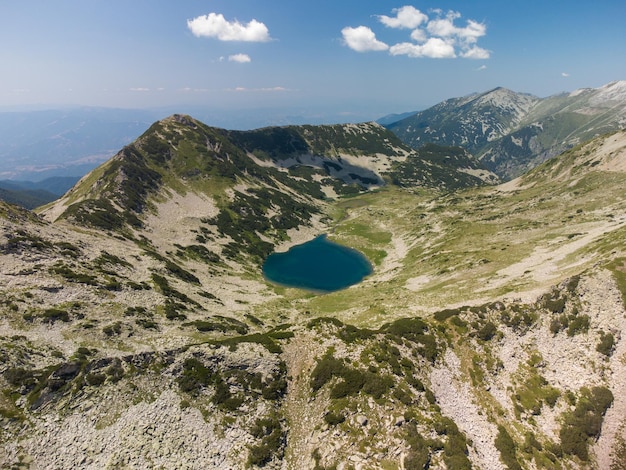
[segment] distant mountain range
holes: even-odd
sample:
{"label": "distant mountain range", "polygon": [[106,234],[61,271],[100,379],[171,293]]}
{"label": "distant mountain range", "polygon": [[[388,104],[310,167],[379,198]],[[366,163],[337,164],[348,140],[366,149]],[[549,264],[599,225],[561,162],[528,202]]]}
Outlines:
{"label": "distant mountain range", "polygon": [[616,81],[596,89],[582,89],[545,98],[541,98],[500,88],[459,98],[448,99],[430,108],[385,125],[405,143],[413,147],[418,147],[430,143],[463,147],[475,156],[489,169],[504,179],[514,178],[546,160],[593,137],[626,127],[626,81]]}
{"label": "distant mountain range", "polygon": [[53,177],[37,182],[25,181],[0,180],[0,199],[10,203],[19,205],[28,209],[32,209],[50,202],[58,198],[71,188],[80,179],[77,177]]}
{"label": "distant mountain range", "polygon": [[[542,98],[501,88],[447,100],[423,111],[387,115],[377,121],[398,135],[405,144],[417,149],[427,143],[462,147],[481,160],[488,169],[504,179],[510,179],[568,148],[595,136],[624,127],[626,123],[626,81],[617,81],[596,89],[584,89]],[[357,121],[365,116],[318,115],[297,110],[215,110],[188,106],[183,109],[162,109],[146,110],[90,108],[12,112],[0,111],[0,179],[37,181],[55,176],[81,176],[107,160],[122,147],[137,138],[152,122],[174,113],[192,113],[196,119],[214,126],[230,129],[246,129],[331,122]]]}

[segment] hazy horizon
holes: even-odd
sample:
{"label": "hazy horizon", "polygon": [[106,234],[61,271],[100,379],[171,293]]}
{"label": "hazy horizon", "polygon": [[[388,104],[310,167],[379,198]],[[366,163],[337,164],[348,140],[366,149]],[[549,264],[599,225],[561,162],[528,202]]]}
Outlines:
{"label": "hazy horizon", "polygon": [[597,87],[626,77],[626,61],[616,59],[626,56],[626,4],[613,0],[580,7],[564,1],[515,5],[490,0],[476,4],[459,1],[420,3],[382,1],[372,5],[350,0],[339,2],[292,2],[216,1],[202,5],[190,1],[156,4],[147,0],[98,2],[27,0],[0,4],[0,38],[6,46],[0,52],[3,82],[0,88],[0,110],[81,106],[156,110],[201,107],[213,111],[245,112],[251,110],[300,110],[296,115],[356,116],[358,120],[423,109],[449,98],[501,87],[542,97],[580,88]]}

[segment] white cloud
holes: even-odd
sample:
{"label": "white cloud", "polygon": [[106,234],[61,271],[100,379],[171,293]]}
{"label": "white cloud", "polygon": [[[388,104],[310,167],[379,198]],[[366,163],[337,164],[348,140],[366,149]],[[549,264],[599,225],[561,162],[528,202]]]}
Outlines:
{"label": "white cloud", "polygon": [[412,29],[416,28],[428,20],[428,16],[412,6],[404,6],[397,9],[393,9],[392,12],[396,13],[396,17],[391,17],[383,15],[379,15],[378,17],[381,23],[388,27],[395,28],[403,28]]}
{"label": "white cloud", "polygon": [[410,36],[413,41],[420,43],[426,42],[428,38],[426,32],[420,29],[415,29],[411,34]]}
{"label": "white cloud", "polygon": [[387,50],[389,46],[383,42],[377,40],[375,34],[370,28],[363,26],[359,26],[355,28],[349,27],[342,28],[342,33],[345,44],[352,49],[358,52],[377,51]]}
{"label": "white cloud", "polygon": [[231,54],[228,58],[229,61],[234,62],[243,63],[247,63],[251,62],[251,59],[249,55],[241,53],[238,54],[232,55]]}
{"label": "white cloud", "polygon": [[137,87],[135,88],[130,88],[130,91],[139,92],[147,92],[151,90],[149,88],[141,87]]}
{"label": "white cloud", "polygon": [[482,71],[487,69],[487,66],[486,65],[482,65],[475,70],[477,71]]}
{"label": "white cloud", "polygon": [[258,88],[237,87],[229,89],[226,89],[226,91],[237,92],[246,92],[244,93],[253,92],[286,92],[291,90],[287,88],[279,86],[274,86],[276,87]]}
{"label": "white cloud", "polygon": [[344,43],[352,49],[359,52],[388,50],[391,55],[405,55],[416,58],[453,58],[460,57],[470,59],[488,59],[491,52],[477,45],[478,39],[486,35],[486,25],[471,19],[467,20],[465,26],[457,26],[456,22],[462,17],[459,12],[450,10],[446,13],[439,9],[431,10],[432,18],[411,6],[404,6],[391,11],[397,16],[393,17],[382,15],[377,16],[378,20],[387,27],[402,29],[412,29],[410,36],[411,42],[403,42],[390,46],[376,38],[375,32],[367,26],[360,26],[356,28],[347,27],[342,30]]}
{"label": "white cloud", "polygon": [[434,58],[455,58],[456,56],[454,46],[440,38],[429,38],[424,44],[404,43],[400,43],[395,45],[390,48],[390,55],[406,55],[413,58],[419,58],[423,57]]}
{"label": "white cloud", "polygon": [[478,39],[486,34],[486,26],[473,20],[468,20],[466,27],[457,27],[453,22],[462,16],[457,12],[452,11],[447,14],[445,18],[438,18],[430,21],[427,26],[427,30],[431,35],[445,38],[454,37],[465,43],[471,44],[475,43]]}
{"label": "white cloud", "polygon": [[461,57],[469,59],[487,59],[490,57],[490,53],[488,50],[475,46],[469,47],[471,48],[466,49],[461,53]]}
{"label": "white cloud", "polygon": [[236,20],[228,22],[222,14],[210,13],[208,15],[200,16],[187,21],[187,26],[194,35],[198,37],[205,37],[216,38],[222,41],[266,42],[271,40],[268,28],[262,23],[254,19],[246,24],[242,24]]}
{"label": "white cloud", "polygon": [[560,76],[564,77],[568,77],[571,75],[568,73],[564,72],[560,74],[562,75]]}

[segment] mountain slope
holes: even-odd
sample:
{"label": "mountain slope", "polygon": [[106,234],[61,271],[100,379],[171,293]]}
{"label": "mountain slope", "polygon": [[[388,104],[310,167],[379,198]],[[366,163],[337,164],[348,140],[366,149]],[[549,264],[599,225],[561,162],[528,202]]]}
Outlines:
{"label": "mountain slope", "polygon": [[445,145],[463,146],[479,159],[489,169],[502,178],[511,179],[571,147],[594,137],[626,126],[626,80],[610,83],[598,89],[583,89],[542,99],[500,88],[483,93],[445,101],[431,108],[387,126],[399,136],[402,141],[414,147],[430,142]]}
{"label": "mountain slope", "polygon": [[[0,202],[0,393],[0,465],[45,467],[282,468],[358,467],[363,468],[608,468],[623,457],[626,374],[622,365],[626,352],[626,253],[623,242],[626,231],[626,133],[619,132],[585,143],[505,185],[449,189],[411,183],[418,162],[464,167],[472,162],[462,150],[425,147],[421,155],[390,140],[377,143],[388,155],[357,145],[366,131],[385,137],[385,131],[367,124],[344,132],[352,146],[318,138],[340,130],[289,128],[241,135],[209,128],[187,117],[177,116],[161,122],[43,212],[43,216]],[[361,284],[323,296],[270,285],[261,276],[258,239],[280,249],[321,232],[368,255],[375,272]],[[337,183],[337,188],[353,186],[342,179],[348,156],[352,165],[391,180],[394,170],[404,185],[389,185],[342,199],[312,191]],[[274,216],[289,215],[286,197],[317,212],[296,214],[295,226],[279,234]],[[101,227],[102,220],[88,212],[108,200],[121,225]],[[343,167],[333,178],[322,162]],[[233,225],[247,236],[237,241]]]}
{"label": "mountain slope", "polygon": [[137,141],[123,149],[109,161],[89,174],[62,198],[42,211],[48,220],[65,219],[84,226],[118,231],[131,238],[144,227],[151,215],[158,220],[160,204],[177,196],[205,199],[207,207],[216,207],[199,215],[196,230],[206,230],[232,240],[223,247],[231,256],[237,252],[248,253],[262,259],[270,253],[274,244],[285,238],[286,231],[307,225],[327,199],[347,194],[356,194],[369,188],[382,186],[387,175],[393,177],[395,163],[411,159],[415,182],[428,187],[459,187],[485,184],[492,176],[471,159],[424,158],[402,143],[391,132],[376,124],[321,126],[296,126],[241,132],[211,128],[187,116],[175,115],[151,126]]}

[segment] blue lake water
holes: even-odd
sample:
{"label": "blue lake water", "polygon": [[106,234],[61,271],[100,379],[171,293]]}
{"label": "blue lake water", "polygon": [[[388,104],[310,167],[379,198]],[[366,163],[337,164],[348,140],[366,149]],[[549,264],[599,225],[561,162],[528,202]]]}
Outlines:
{"label": "blue lake water", "polygon": [[280,285],[325,293],[340,290],[360,282],[368,275],[372,273],[372,267],[368,259],[358,251],[333,242],[327,239],[326,235],[321,235],[310,241],[293,247],[284,253],[273,253],[268,257],[263,266],[263,273],[266,279]]}

